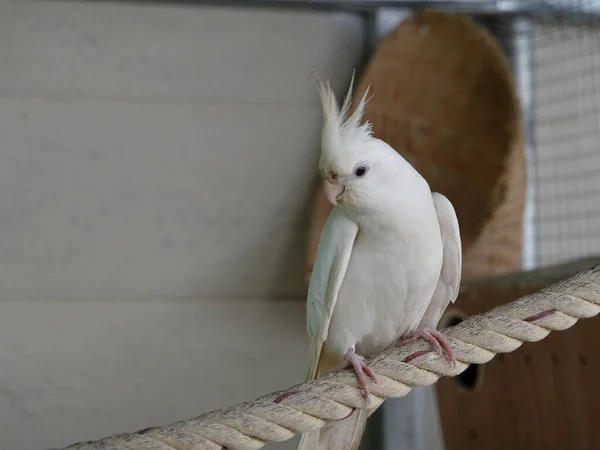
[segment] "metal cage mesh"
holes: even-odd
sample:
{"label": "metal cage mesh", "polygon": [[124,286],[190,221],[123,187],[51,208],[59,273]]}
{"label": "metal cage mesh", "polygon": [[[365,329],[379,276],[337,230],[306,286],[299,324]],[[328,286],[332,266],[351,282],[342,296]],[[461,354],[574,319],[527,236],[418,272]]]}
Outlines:
{"label": "metal cage mesh", "polygon": [[[593,14],[583,14],[574,21],[573,16],[533,17],[533,110],[533,134],[535,145],[535,159],[533,166],[535,189],[535,213],[534,217],[537,243],[537,265],[542,266],[600,253],[600,156],[600,17]],[[583,12],[594,6],[600,6],[600,1],[571,1],[573,9]]]}

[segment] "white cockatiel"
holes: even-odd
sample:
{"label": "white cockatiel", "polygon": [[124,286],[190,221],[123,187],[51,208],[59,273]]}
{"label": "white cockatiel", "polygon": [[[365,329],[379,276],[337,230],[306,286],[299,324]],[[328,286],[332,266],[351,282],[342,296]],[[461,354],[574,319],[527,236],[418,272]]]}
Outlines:
{"label": "white cockatiel", "polygon": [[[328,82],[317,81],[324,114],[319,169],[325,181],[326,196],[334,206],[321,233],[315,262],[310,281],[307,304],[307,328],[312,345],[307,380],[337,369],[353,368],[362,387],[364,396],[368,399],[367,377],[376,378],[363,359],[403,342],[421,337],[429,341],[438,353],[445,351],[447,359],[454,360],[453,352],[444,336],[436,330],[440,318],[447,306],[457,298],[461,277],[462,255],[458,221],[453,206],[447,198],[438,193],[432,193],[427,182],[408,162],[386,143],[373,137],[371,124],[362,122],[368,89],[350,116],[352,82],[341,111]],[[298,450],[354,450],[358,448],[367,418],[374,410],[360,409],[346,419],[332,423],[318,431],[303,434]]]}

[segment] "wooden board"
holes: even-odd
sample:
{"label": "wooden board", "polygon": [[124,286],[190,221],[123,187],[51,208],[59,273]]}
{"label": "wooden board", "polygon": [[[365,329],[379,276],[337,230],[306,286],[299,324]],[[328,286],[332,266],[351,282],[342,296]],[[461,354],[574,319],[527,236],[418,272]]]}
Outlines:
{"label": "wooden board", "polygon": [[[499,355],[486,365],[471,368],[461,377],[441,380],[437,387],[439,405],[446,450],[492,449],[513,450],[572,449],[583,450],[600,449],[600,427],[596,424],[600,406],[600,317],[582,320],[569,330],[552,333],[548,338],[536,343],[527,343],[515,352],[505,355]],[[509,302],[600,263],[600,258],[592,258],[576,263],[528,273],[488,279],[466,284],[456,304],[460,313],[470,315],[483,312],[503,303]],[[444,322],[452,321],[455,312],[451,308],[443,318]]]}

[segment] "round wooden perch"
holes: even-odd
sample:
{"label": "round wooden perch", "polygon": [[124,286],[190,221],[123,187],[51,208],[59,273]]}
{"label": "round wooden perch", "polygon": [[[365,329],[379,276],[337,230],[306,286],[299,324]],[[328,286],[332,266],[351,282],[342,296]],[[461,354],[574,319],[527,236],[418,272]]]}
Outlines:
{"label": "round wooden perch", "polygon": [[[354,97],[360,99],[369,84],[372,97],[366,106],[364,118],[372,123],[375,136],[387,142],[416,168],[429,183],[433,191],[440,192],[449,198],[455,207],[460,224],[463,249],[463,280],[519,270],[522,249],[522,224],[526,187],[526,171],[521,113],[510,67],[493,36],[466,16],[435,11],[419,11],[410,16],[388,35],[375,52],[358,85]],[[332,207],[319,189],[314,202],[308,240],[306,279],[310,277],[320,233]]]}
{"label": "round wooden perch", "polygon": [[[457,325],[443,330],[455,350],[457,362],[453,364],[434,353],[428,343],[418,342],[385,351],[368,361],[369,367],[376,373],[377,383],[370,385],[371,393],[367,406],[353,371],[343,371],[330,373],[315,380],[299,384],[286,390],[269,394],[251,402],[239,404],[223,410],[210,412],[194,418],[163,427],[154,427],[130,434],[113,436],[99,441],[73,444],[66,449],[73,450],[246,450],[262,448],[268,441],[286,441],[298,433],[322,428],[327,422],[345,418],[357,408],[378,406],[387,398],[404,396],[415,386],[431,385],[443,376],[455,376],[463,372],[471,364],[482,364],[489,361],[498,353],[512,352],[526,342],[540,341],[552,331],[569,329],[581,318],[590,318],[600,313],[600,264],[591,269],[512,302],[495,308],[486,313],[468,318]],[[536,381],[523,379],[523,383]]]}

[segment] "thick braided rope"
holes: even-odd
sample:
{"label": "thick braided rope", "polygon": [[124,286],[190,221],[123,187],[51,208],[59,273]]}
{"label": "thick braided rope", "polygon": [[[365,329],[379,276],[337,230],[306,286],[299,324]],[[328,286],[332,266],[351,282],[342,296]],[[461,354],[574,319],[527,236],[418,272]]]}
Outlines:
{"label": "thick braided rope", "polygon": [[[498,353],[512,352],[524,342],[540,341],[552,331],[568,329],[580,319],[596,316],[600,311],[600,264],[589,270],[508,304],[497,307],[486,313],[469,318],[457,325],[443,330],[455,351],[457,362],[453,365],[433,352],[429,344],[419,341],[381,353],[369,361],[369,367],[376,373],[377,383],[370,383],[371,394],[369,407],[379,406],[386,398],[404,396],[415,386],[432,385],[442,376],[455,376],[464,371],[469,365],[486,363]],[[296,433],[319,429],[328,422],[345,418],[366,405],[353,372],[347,370],[326,375],[312,381],[302,383],[284,391],[272,393],[251,402],[236,405],[223,410],[210,412],[190,420],[178,422],[168,426],[151,428],[131,434],[114,436],[98,441],[73,444],[67,448],[73,450],[245,450],[262,448],[268,441],[284,441],[293,437]]]}

